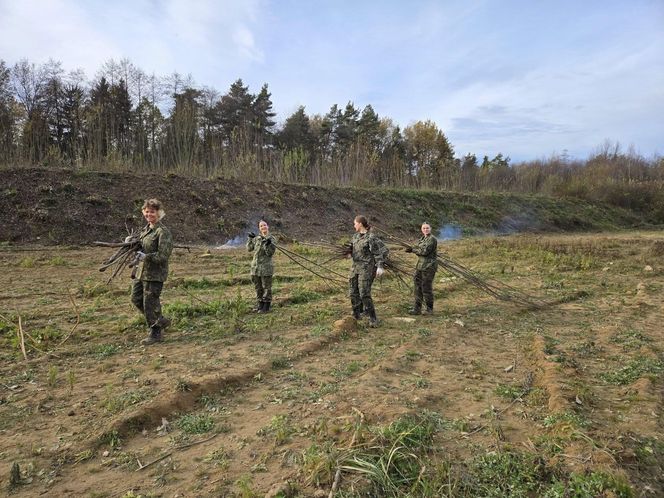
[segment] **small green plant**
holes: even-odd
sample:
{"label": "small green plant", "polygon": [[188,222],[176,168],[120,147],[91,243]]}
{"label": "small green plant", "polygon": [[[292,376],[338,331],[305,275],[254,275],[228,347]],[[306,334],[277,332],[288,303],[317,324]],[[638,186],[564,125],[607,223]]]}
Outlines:
{"label": "small green plant", "polygon": [[290,368],[290,363],[288,359],[289,358],[281,357],[276,357],[278,358],[273,358],[271,361],[271,368],[274,370]]}
{"label": "small green plant", "polygon": [[19,267],[27,269],[31,268],[35,268],[36,262],[35,258],[31,257],[28,256],[21,259],[19,263]]}
{"label": "small green plant", "polygon": [[361,370],[362,366],[358,361],[353,360],[345,364],[340,365],[336,367],[332,370],[332,375],[336,378],[340,379],[349,377]]}
{"label": "small green plant", "polygon": [[48,261],[48,265],[51,266],[66,266],[67,262],[63,257],[58,255],[59,256],[55,256]]}
{"label": "small green plant", "polygon": [[117,430],[112,430],[114,431],[107,432],[103,434],[99,437],[100,444],[108,445],[112,449],[118,448],[121,445],[122,441]]}
{"label": "small green plant", "polygon": [[230,461],[230,456],[227,451],[222,448],[217,448],[219,449],[214,450],[204,457],[203,461],[210,463],[219,468],[224,469],[228,468]]}
{"label": "small green plant", "polygon": [[76,379],[76,378],[75,374],[73,370],[69,370],[67,374],[67,380],[70,394],[72,393]]}
{"label": "small green plant", "polygon": [[238,489],[240,498],[258,498],[263,495],[253,489],[253,483],[252,479],[250,475],[245,475],[236,480],[235,484]]}
{"label": "small green plant", "polygon": [[48,387],[53,388],[55,387],[57,383],[57,379],[59,371],[57,367],[58,366],[53,365],[49,367],[47,375],[47,383]]}
{"label": "small green plant", "polygon": [[423,328],[418,328],[416,332],[422,337],[427,338],[425,337],[429,337],[432,335],[432,331],[430,329],[422,327]]}
{"label": "small green plant", "polygon": [[214,427],[215,424],[212,416],[208,414],[184,414],[175,423],[176,427],[183,431],[186,434],[202,434],[211,431]]}
{"label": "small green plant", "polygon": [[101,359],[109,357],[119,352],[121,348],[115,344],[99,344],[92,347],[90,351],[92,355],[96,357],[97,359]]}
{"label": "small green plant", "polygon": [[180,392],[187,392],[191,391],[191,387],[190,382],[184,379],[180,378],[179,377],[176,381],[176,390]]}
{"label": "small green plant", "polygon": [[272,435],[274,438],[277,445],[281,445],[289,440],[291,436],[297,432],[297,428],[292,423],[289,416],[284,415],[277,415],[272,418],[269,425],[260,429],[257,434],[261,436]]}
{"label": "small green plant", "polygon": [[508,385],[504,384],[500,384],[493,390],[497,395],[509,400],[513,400],[517,399],[522,396],[524,390],[522,386]]}
{"label": "small green plant", "polygon": [[78,453],[74,456],[74,462],[72,463],[78,463],[91,459],[94,455],[94,451],[90,449],[86,450],[85,450]]}

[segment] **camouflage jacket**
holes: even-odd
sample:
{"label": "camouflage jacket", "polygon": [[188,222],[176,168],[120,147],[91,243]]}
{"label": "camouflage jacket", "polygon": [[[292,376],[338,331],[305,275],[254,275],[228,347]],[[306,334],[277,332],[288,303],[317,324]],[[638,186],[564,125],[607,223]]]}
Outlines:
{"label": "camouflage jacket", "polygon": [[351,269],[351,276],[369,273],[373,273],[376,267],[383,267],[389,253],[389,249],[385,245],[382,240],[375,236],[370,232],[363,233],[356,233],[351,240],[353,263]]}
{"label": "camouflage jacket", "polygon": [[138,280],[149,281],[158,281],[162,282],[166,281],[168,273],[168,261],[173,249],[173,244],[171,232],[163,225],[158,221],[153,227],[147,226],[140,232],[141,251],[145,253],[146,257],[142,263],[137,276]]}
{"label": "camouflage jacket", "polygon": [[249,252],[254,252],[253,259],[251,265],[250,274],[257,276],[272,276],[274,272],[274,268],[272,258],[276,250],[276,240],[271,234],[264,238],[261,234],[247,240],[246,247]]}
{"label": "camouflage jacket", "polygon": [[413,254],[418,255],[418,260],[416,270],[424,271],[433,269],[436,272],[438,264],[437,259],[437,240],[434,236],[430,235],[428,236],[422,236],[413,248]]}

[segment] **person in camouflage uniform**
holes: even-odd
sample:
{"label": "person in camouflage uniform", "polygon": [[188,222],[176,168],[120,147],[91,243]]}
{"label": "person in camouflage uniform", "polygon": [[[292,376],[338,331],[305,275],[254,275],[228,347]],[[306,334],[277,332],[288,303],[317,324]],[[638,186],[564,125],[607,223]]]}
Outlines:
{"label": "person in camouflage uniform", "polygon": [[424,314],[432,314],[434,301],[432,288],[435,275],[437,268],[437,239],[431,235],[431,226],[425,221],[421,227],[422,236],[415,246],[406,248],[406,252],[410,252],[418,256],[418,260],[414,276],[414,306],[409,311],[410,314],[415,315],[421,314],[423,301],[426,305]]}
{"label": "person in camouflage uniform", "polygon": [[272,281],[274,269],[272,258],[276,250],[276,240],[273,236],[269,234],[269,227],[267,222],[261,220],[258,227],[260,231],[258,235],[252,232],[248,233],[248,239],[246,245],[248,252],[254,252],[250,270],[251,277],[255,287],[257,303],[254,310],[259,313],[269,313],[272,299]]}
{"label": "person in camouflage uniform", "polygon": [[132,286],[131,301],[144,316],[150,329],[149,336],[141,342],[145,345],[149,345],[162,341],[162,333],[170,324],[170,320],[162,315],[160,300],[161,291],[168,275],[168,263],[173,247],[171,232],[160,221],[165,213],[159,200],[155,199],[149,199],[144,202],[142,213],[148,224],[139,234],[141,249],[136,254],[136,258],[140,263],[137,274]]}
{"label": "person in camouflage uniform", "polygon": [[384,271],[383,265],[388,255],[389,251],[383,242],[369,231],[370,227],[366,218],[360,215],[355,217],[354,222],[355,233],[349,245],[349,256],[353,259],[349,280],[349,295],[353,310],[353,315],[356,319],[360,319],[363,312],[369,317],[369,325],[375,328],[378,324],[376,313],[371,295],[371,289],[375,276],[381,276]]}

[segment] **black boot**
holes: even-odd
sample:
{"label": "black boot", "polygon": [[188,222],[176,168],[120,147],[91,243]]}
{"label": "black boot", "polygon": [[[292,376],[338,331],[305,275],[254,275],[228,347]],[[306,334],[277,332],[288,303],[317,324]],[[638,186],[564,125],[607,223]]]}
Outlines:
{"label": "black boot", "polygon": [[159,328],[162,332],[168,328],[171,324],[171,320],[169,318],[162,315],[156,321],[154,325],[155,326]]}
{"label": "black boot", "polygon": [[408,313],[411,315],[420,315],[421,313],[421,304],[416,304],[411,308],[409,309]]}
{"label": "black boot", "polygon": [[369,327],[372,328],[377,328],[379,324],[378,325],[378,320],[376,314],[375,309],[371,308],[367,313],[369,318]]}
{"label": "black boot", "polygon": [[271,302],[266,301],[261,303],[261,307],[258,311],[259,314],[269,313],[270,309]]}
{"label": "black boot", "polygon": [[261,300],[257,300],[255,305],[253,309],[252,308],[252,312],[260,312],[260,311],[262,308],[263,304]]}
{"label": "black boot", "polygon": [[160,342],[162,342],[163,338],[162,339],[161,328],[152,326],[149,336],[141,341],[141,345],[148,346]]}
{"label": "black boot", "polygon": [[433,313],[433,303],[427,303],[426,308],[423,313],[425,315],[432,315]]}
{"label": "black boot", "polygon": [[362,317],[362,307],[354,307],[353,310],[353,316],[356,320],[360,320]]}

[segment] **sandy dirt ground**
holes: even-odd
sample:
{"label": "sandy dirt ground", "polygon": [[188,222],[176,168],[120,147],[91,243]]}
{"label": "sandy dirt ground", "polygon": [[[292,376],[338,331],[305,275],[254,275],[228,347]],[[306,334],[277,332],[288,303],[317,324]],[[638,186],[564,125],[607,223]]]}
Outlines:
{"label": "sandy dirt ground", "polygon": [[[485,276],[528,293],[549,304],[536,310],[497,300],[441,269],[435,279],[435,315],[410,317],[411,290],[391,273],[375,282],[373,292],[381,327],[373,329],[351,318],[344,278],[348,261],[327,262],[322,280],[277,252],[273,312],[263,315],[252,314],[253,290],[248,274],[250,257],[243,248],[226,250],[202,247],[175,250],[162,302],[173,323],[161,344],[143,348],[144,324],[129,302],[130,277],[126,271],[110,282],[96,269],[113,250],[100,248],[0,247],[0,488],[13,496],[78,496],[101,497],[160,496],[328,496],[333,485],[350,495],[361,480],[352,473],[311,467],[312,447],[352,448],[360,426],[382,426],[411,413],[435,413],[448,422],[436,435],[433,459],[444,458],[460,462],[508,448],[539,455],[546,465],[578,473],[601,469],[624,477],[638,496],[664,496],[662,464],[664,381],[663,242],[658,233],[634,233],[562,236],[517,236],[460,240],[439,245],[448,256]],[[319,263],[331,257],[326,247],[290,245],[288,249]],[[412,265],[414,258],[393,247],[400,260]]]}

